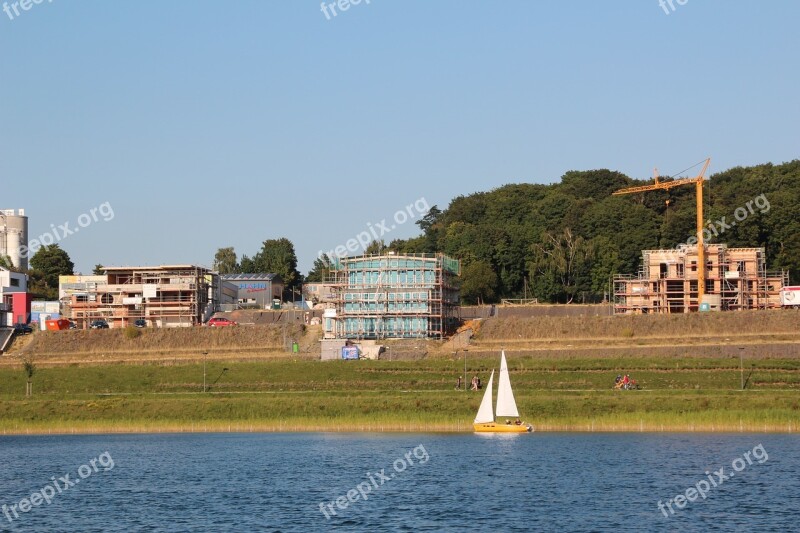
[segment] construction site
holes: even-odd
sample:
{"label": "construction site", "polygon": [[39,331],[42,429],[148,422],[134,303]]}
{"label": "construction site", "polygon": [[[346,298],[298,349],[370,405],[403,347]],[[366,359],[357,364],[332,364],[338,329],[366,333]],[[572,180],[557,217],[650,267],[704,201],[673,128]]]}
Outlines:
{"label": "construction site", "polygon": [[767,272],[764,248],[729,248],[724,244],[708,244],[704,243],[705,225],[703,196],[704,176],[711,161],[707,158],[697,176],[662,181],[656,168],[653,184],[627,188],[614,192],[614,196],[668,190],[686,185],[694,186],[696,203],[696,233],[687,243],[670,250],[644,250],[639,275],[616,275],[613,280],[614,313],[685,313],[699,311],[762,309],[781,307],[781,291],[789,282],[788,272]]}
{"label": "construction site", "polygon": [[112,327],[124,327],[132,324],[137,319],[144,319],[150,327],[186,327],[199,324],[213,312],[210,295],[215,294],[218,279],[208,269],[192,265],[167,265],[150,267],[105,267],[105,275],[85,276],[60,276],[60,299],[64,315],[73,320],[79,329],[85,329],[94,320],[105,320]]}
{"label": "construction site", "polygon": [[385,255],[367,255],[358,257],[337,259],[328,281],[335,298],[335,313],[326,314],[326,330],[341,339],[419,338],[442,339],[455,329],[457,321],[457,308],[459,304],[459,292],[454,283],[454,278],[461,273],[460,261],[441,254],[398,254],[390,253]]}
{"label": "construction site", "polygon": [[[637,276],[619,275],[614,278],[615,313],[684,313],[698,311],[726,311],[776,308],[781,307],[781,291],[788,283],[788,272],[767,272],[764,248],[729,248],[723,244],[712,244],[705,247],[705,276],[701,276],[699,270],[698,246],[683,245],[671,250],[643,250],[642,268]],[[699,280],[704,277],[704,291],[699,291]]]}

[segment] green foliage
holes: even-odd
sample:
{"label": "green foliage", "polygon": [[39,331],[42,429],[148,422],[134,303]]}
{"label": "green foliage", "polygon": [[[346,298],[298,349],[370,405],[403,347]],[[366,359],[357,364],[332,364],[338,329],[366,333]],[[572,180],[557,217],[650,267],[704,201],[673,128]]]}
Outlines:
{"label": "green foliage", "polygon": [[247,255],[243,255],[240,262],[239,267],[239,271],[242,273],[253,273],[257,272],[257,267],[255,261]]}
{"label": "green foliage", "polygon": [[384,252],[386,248],[386,246],[383,240],[377,240],[377,239],[370,242],[365,249],[364,253],[368,255],[371,254],[380,254]]}
{"label": "green foliage", "polygon": [[[636,274],[640,267],[642,250],[673,247],[686,242],[695,232],[695,194],[692,187],[623,196],[610,196],[613,192],[627,186],[650,183],[650,179],[634,180],[618,172],[601,170],[567,172],[559,182],[550,185],[530,184],[510,184],[490,191],[455,197],[444,211],[435,206],[418,223],[423,234],[412,239],[392,241],[388,247],[401,253],[442,252],[462,260],[466,269],[472,263],[481,262],[480,278],[485,279],[484,266],[488,265],[497,277],[493,299],[522,297],[525,280],[542,302],[600,301],[605,297],[613,274]],[[747,217],[713,237],[710,242],[725,243],[732,247],[765,247],[768,270],[789,269],[793,283],[800,284],[800,159],[779,165],[769,164],[746,168],[734,168],[712,176],[706,184],[705,215],[709,223],[724,219],[729,223],[735,219],[736,210],[751,202]],[[464,276],[467,293],[462,292],[466,302],[479,298]],[[763,194],[769,205],[768,210],[752,206],[753,200]]]}
{"label": "green foliage", "polygon": [[93,275],[103,275],[104,273],[104,266],[101,264],[96,264],[94,268],[93,269]]}
{"label": "green foliage", "polygon": [[250,272],[255,272],[274,273],[279,275],[283,280],[286,287],[290,288],[294,287],[302,281],[302,276],[297,269],[297,258],[294,247],[292,242],[286,238],[270,239],[264,241],[261,250],[252,258],[253,268]]}
{"label": "green foliage", "polygon": [[7,255],[0,255],[0,267],[4,268],[11,271],[18,271],[10,257]]}
{"label": "green foliage", "polygon": [[462,270],[461,295],[462,299],[465,303],[472,304],[478,303],[479,304],[495,301],[498,279],[490,264],[480,260],[469,263]]}
{"label": "green foliage", "polygon": [[23,369],[25,373],[28,380],[31,380],[36,370],[36,366],[34,361],[26,357],[23,361]]}
{"label": "green foliage", "polygon": [[332,264],[329,256],[325,253],[315,259],[312,270],[308,274],[305,279],[306,282],[313,283],[317,283],[325,281],[329,275],[332,269]]}
{"label": "green foliage", "polygon": [[36,295],[49,299],[58,299],[59,275],[73,275],[74,265],[66,251],[60,248],[58,244],[52,244],[41,247],[30,260],[31,269],[28,273],[29,277],[29,291]]}
{"label": "green foliage", "polygon": [[[531,248],[532,256],[528,267],[532,274],[534,295],[541,299],[566,303],[571,303],[577,295],[589,293],[591,289],[591,266],[596,254],[596,245],[575,234],[567,227],[560,234],[544,233],[540,242],[533,244]],[[546,281],[543,286],[536,282],[541,279]]]}
{"label": "green foliage", "polygon": [[240,272],[236,254],[233,247],[226,247],[224,248],[219,248],[214,257],[213,265],[213,269],[223,275]]}
{"label": "green foliage", "polygon": [[124,337],[129,340],[137,339],[141,334],[141,330],[133,326],[127,326],[124,331]]}

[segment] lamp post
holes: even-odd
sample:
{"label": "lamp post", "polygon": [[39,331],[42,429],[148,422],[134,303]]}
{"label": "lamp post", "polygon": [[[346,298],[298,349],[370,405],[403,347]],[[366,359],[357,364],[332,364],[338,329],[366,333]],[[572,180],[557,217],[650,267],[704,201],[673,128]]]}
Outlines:
{"label": "lamp post", "polygon": [[744,386],[743,365],[743,355],[744,347],[739,347],[740,359],[740,372],[741,390],[744,390]]}
{"label": "lamp post", "polygon": [[[468,389],[466,384],[467,382],[467,350],[468,352],[467,348],[463,349],[464,355],[464,389],[465,393]],[[458,350],[456,350],[456,355],[457,357]]]}
{"label": "lamp post", "polygon": [[206,366],[207,356],[208,352],[206,351],[204,352],[203,353],[204,357],[203,366],[203,391],[205,394],[206,390]]}

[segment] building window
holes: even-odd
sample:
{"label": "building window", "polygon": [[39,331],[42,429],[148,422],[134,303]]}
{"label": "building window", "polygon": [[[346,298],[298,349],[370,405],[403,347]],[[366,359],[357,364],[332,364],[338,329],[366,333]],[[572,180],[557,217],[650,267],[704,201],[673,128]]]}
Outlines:
{"label": "building window", "polygon": [[11,277],[13,278],[10,278],[10,286],[13,287],[20,287],[20,284],[19,279],[15,278]]}

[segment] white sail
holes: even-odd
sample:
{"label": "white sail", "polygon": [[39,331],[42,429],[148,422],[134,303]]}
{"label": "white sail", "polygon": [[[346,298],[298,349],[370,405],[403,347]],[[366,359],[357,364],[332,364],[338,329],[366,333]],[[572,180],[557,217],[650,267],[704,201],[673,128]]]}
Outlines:
{"label": "white sail", "polygon": [[513,394],[510,381],[506,358],[503,350],[502,354],[500,371],[499,376],[499,387],[497,399],[497,406],[496,413],[498,417],[519,417],[519,415]]}
{"label": "white sail", "polygon": [[478,424],[483,423],[493,422],[494,418],[492,402],[492,393],[494,370],[492,370],[484,395],[477,414],[474,423]]}

